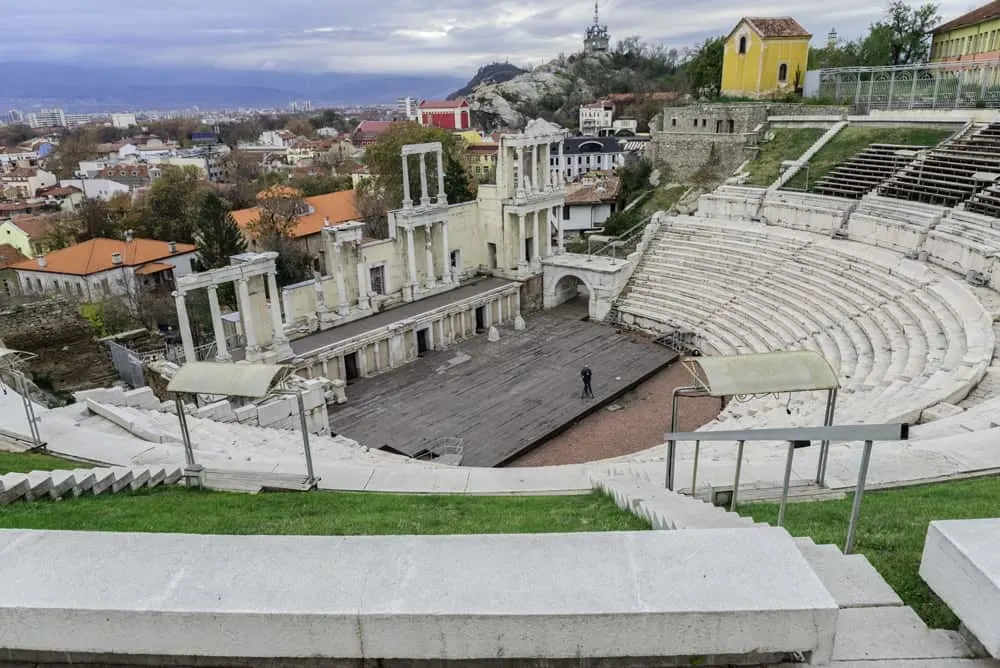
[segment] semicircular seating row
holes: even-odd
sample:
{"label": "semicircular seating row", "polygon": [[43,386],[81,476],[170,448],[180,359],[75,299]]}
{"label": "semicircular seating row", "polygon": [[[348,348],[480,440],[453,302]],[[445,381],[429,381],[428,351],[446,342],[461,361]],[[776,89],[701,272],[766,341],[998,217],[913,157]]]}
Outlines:
{"label": "semicircular seating row", "polygon": [[[694,331],[704,354],[728,355],[810,348],[822,354],[838,374],[841,384],[836,423],[896,421],[916,422],[922,409],[939,402],[960,400],[979,382],[989,365],[995,343],[991,317],[975,297],[961,282],[893,252],[812,234],[746,222],[722,221],[686,216],[667,219],[643,257],[618,305],[621,322],[654,331]],[[822,424],[825,391],[731,402],[710,428]]]}

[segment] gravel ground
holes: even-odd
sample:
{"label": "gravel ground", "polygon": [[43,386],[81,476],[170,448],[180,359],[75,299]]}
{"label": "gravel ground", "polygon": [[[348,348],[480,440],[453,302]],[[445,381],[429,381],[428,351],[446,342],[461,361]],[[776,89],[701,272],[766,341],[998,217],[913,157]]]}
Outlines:
{"label": "gravel ground", "polygon": [[[539,466],[578,463],[624,455],[649,448],[663,442],[662,434],[670,430],[670,398],[673,387],[691,384],[691,376],[679,363],[675,362],[612,404],[588,416],[564,432],[512,462],[509,466]],[[706,423],[716,416],[720,409],[720,400],[712,398],[681,399],[679,422],[682,430],[692,430]]]}

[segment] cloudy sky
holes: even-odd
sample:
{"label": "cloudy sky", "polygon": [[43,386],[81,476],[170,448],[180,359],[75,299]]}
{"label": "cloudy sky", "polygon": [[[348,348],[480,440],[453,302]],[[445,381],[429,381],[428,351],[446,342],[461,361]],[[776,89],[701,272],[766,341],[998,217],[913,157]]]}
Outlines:
{"label": "cloudy sky", "polygon": [[[593,5],[582,0],[231,0],[34,0],[10,3],[4,8],[5,38],[0,44],[0,60],[98,64],[194,66],[310,72],[339,71],[469,75],[487,61],[508,59],[520,65],[536,64],[580,48],[583,28],[591,21]],[[708,36],[725,33],[741,15],[774,16],[792,14],[821,41],[833,26],[842,37],[854,38],[880,17],[884,4],[879,0],[857,0],[788,2],[733,0],[602,0],[601,19],[608,24],[613,40],[639,33],[645,40],[682,48]],[[941,13],[946,20],[975,7],[965,0],[942,0]]]}

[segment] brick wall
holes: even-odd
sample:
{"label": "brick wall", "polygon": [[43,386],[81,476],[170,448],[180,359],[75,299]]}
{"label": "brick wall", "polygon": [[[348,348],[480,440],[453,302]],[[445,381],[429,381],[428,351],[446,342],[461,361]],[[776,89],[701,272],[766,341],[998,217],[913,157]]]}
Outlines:
{"label": "brick wall", "polygon": [[110,360],[102,345],[96,340],[92,325],[79,315],[76,305],[61,297],[54,297],[0,311],[0,339],[6,347],[33,353],[39,357],[29,363],[28,370],[36,374],[48,376],[56,390],[71,391],[98,386],[116,377],[110,364]]}

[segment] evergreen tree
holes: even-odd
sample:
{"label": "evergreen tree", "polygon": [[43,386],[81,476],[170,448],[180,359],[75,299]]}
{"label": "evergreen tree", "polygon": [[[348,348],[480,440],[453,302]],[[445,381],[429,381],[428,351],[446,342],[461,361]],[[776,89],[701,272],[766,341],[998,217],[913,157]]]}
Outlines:
{"label": "evergreen tree", "polygon": [[232,216],[225,201],[213,192],[209,192],[204,196],[198,209],[196,241],[199,266],[203,270],[211,269],[229,265],[230,256],[245,252],[247,247],[245,239]]}
{"label": "evergreen tree", "polygon": [[450,204],[455,204],[470,201],[475,198],[468,174],[463,165],[450,154],[445,157],[445,192],[447,200]]}

